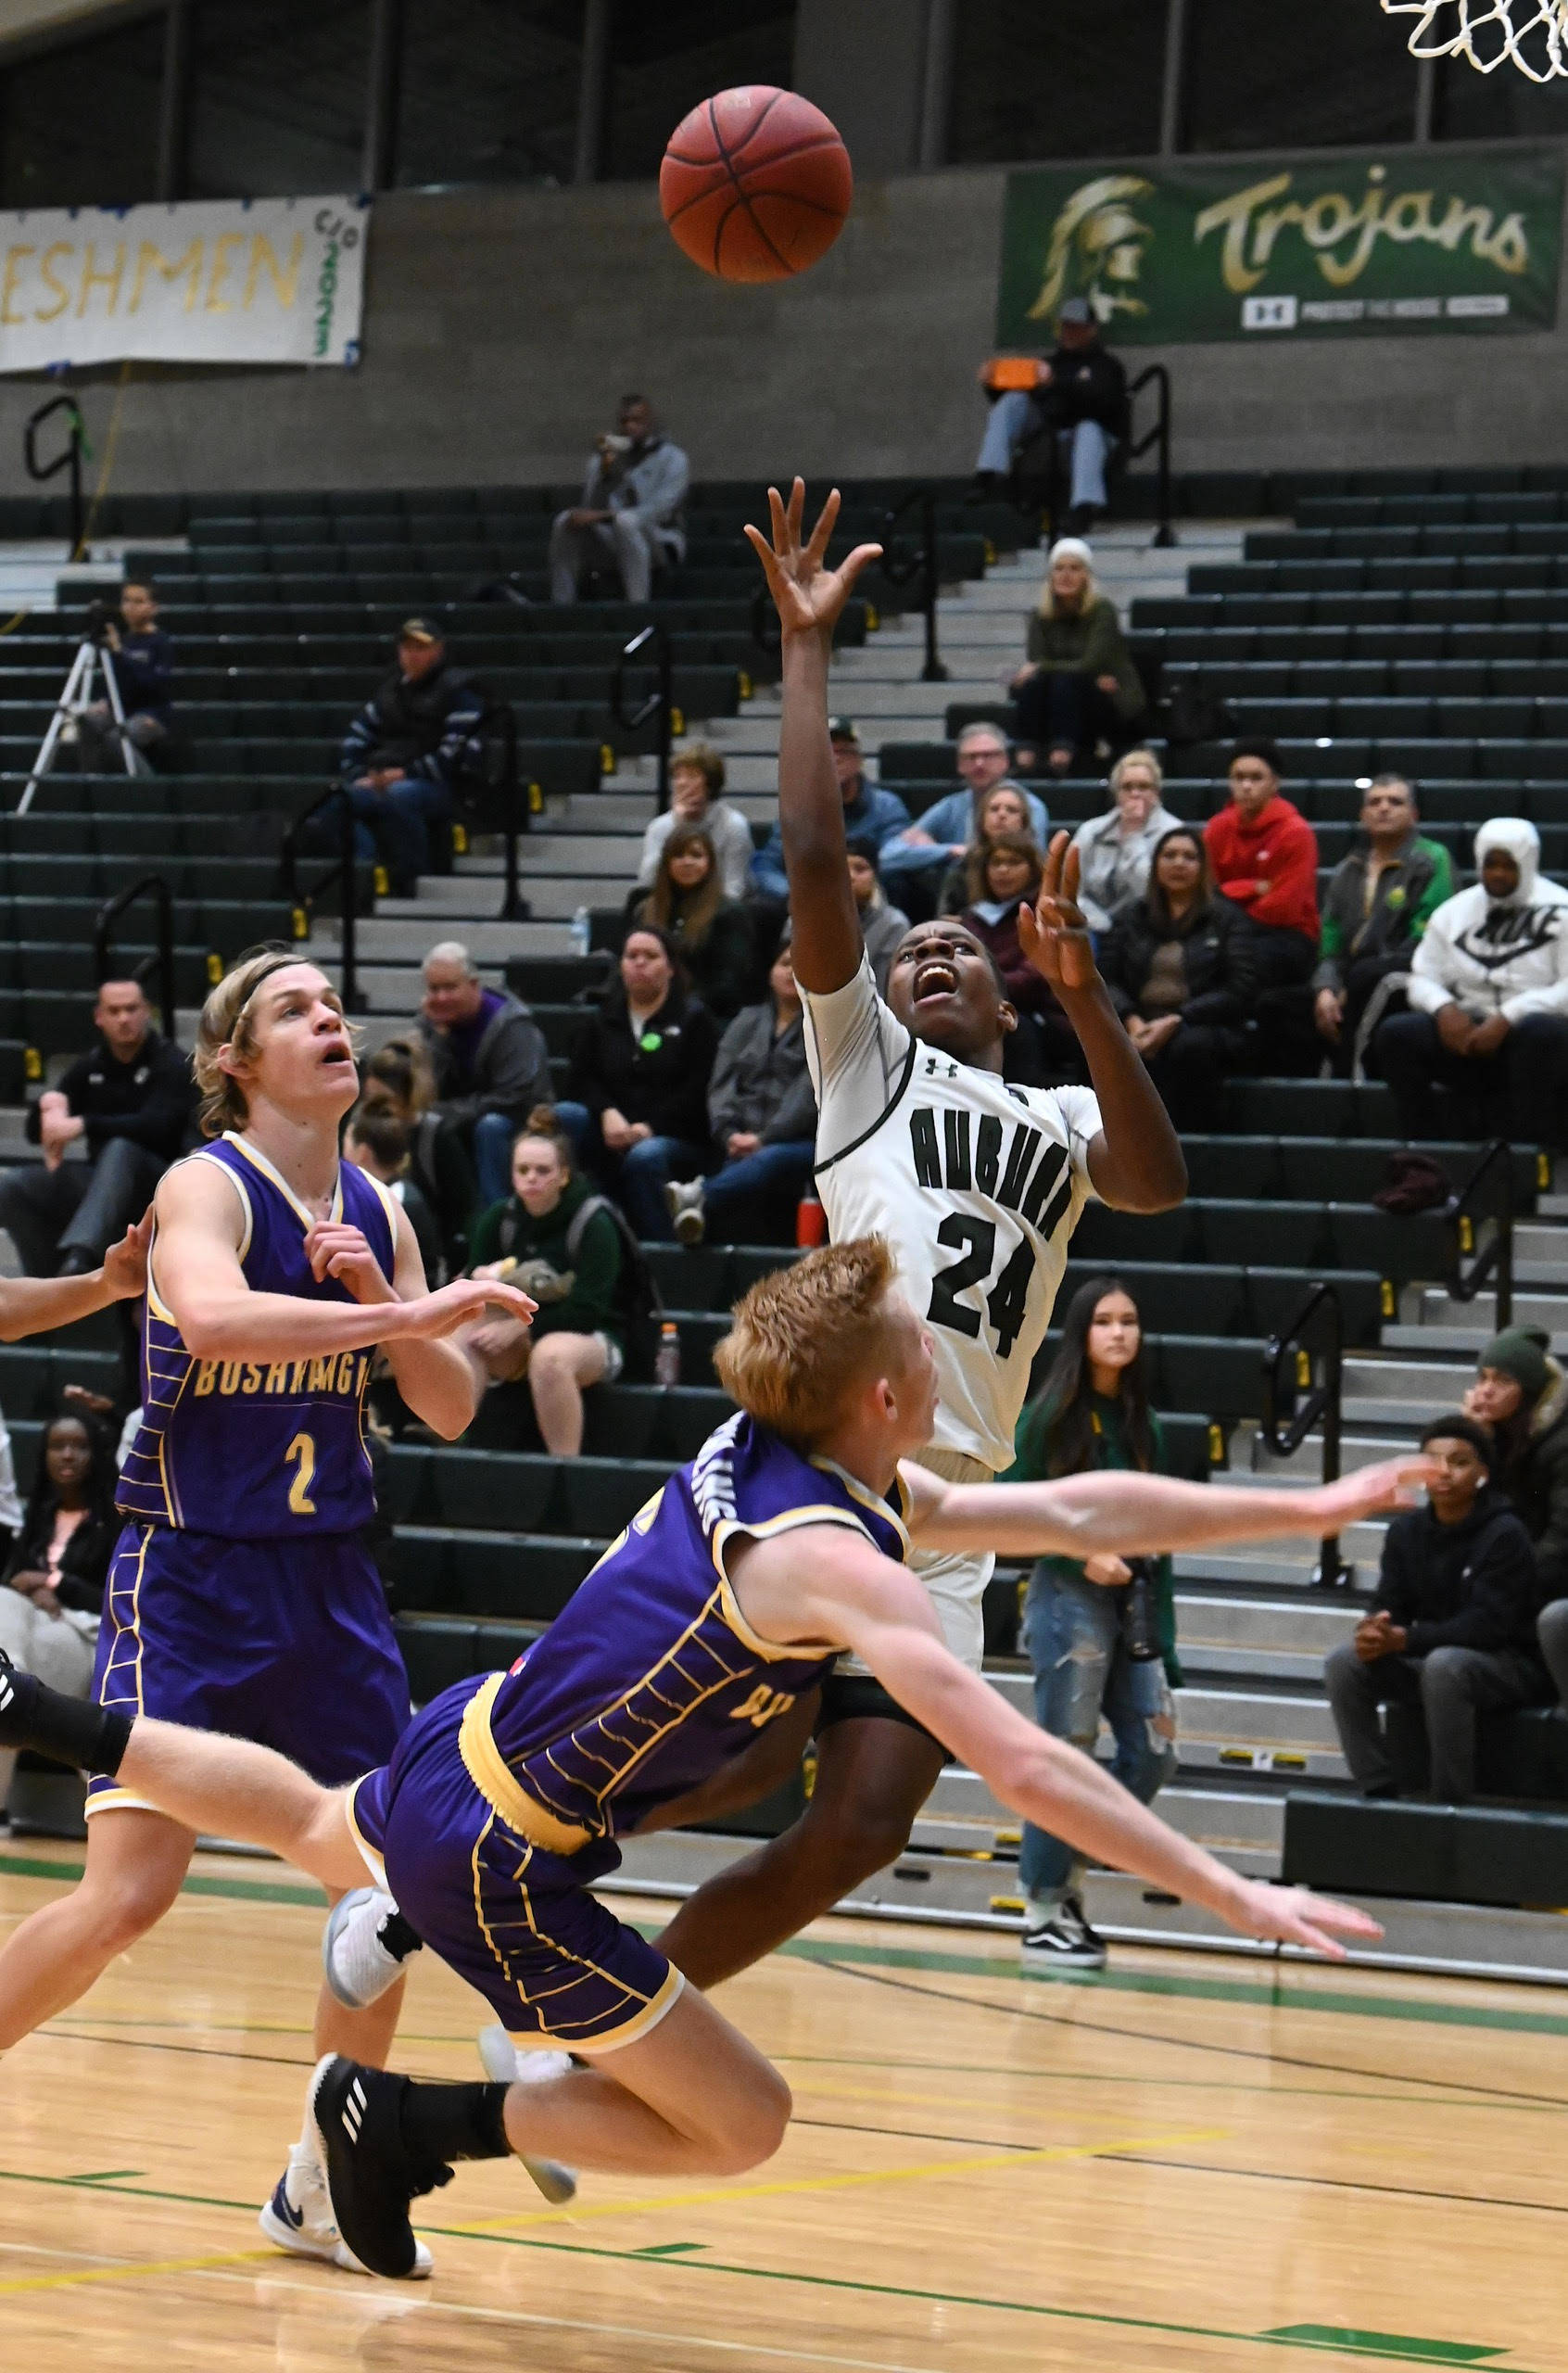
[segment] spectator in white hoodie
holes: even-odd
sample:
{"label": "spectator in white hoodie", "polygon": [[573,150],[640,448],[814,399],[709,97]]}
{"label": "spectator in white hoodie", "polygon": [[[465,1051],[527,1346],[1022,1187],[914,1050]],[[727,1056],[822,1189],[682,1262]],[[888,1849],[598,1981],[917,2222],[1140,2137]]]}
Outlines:
{"label": "spectator in white hoodie", "polygon": [[1403,1132],[1413,1139],[1441,1134],[1434,1090],[1438,1083],[1475,1101],[1504,1100],[1503,1127],[1514,1141],[1568,1148],[1568,889],[1539,876],[1539,835],[1526,819],[1501,818],[1485,823],[1475,837],[1475,856],[1480,881],[1438,906],[1413,954],[1408,996],[1412,1010],[1384,1022],[1373,1040],[1378,1064],[1394,1095]]}

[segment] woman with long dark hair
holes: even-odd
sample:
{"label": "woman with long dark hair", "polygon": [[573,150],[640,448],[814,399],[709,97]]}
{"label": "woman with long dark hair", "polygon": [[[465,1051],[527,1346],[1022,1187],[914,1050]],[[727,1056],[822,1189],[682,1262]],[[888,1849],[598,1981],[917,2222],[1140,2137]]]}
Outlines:
{"label": "woman with long dark hair", "polygon": [[688,994],[674,942],[660,927],[641,922],[628,931],[614,974],[598,1005],[583,1019],[572,1048],[567,1095],[555,1110],[577,1154],[580,1168],[592,1171],[619,1200],[639,1238],[668,1239],[672,1232],[664,1192],[671,1178],[691,1178],[705,1170],[711,1144],[706,1094],[718,1042],[714,1020],[701,1000]]}
{"label": "woman with long dark hair", "polygon": [[[1094,1755],[1102,1714],[1116,1737],[1115,1777],[1146,1805],[1176,1770],[1172,1687],[1181,1684],[1175,1648],[1173,1591],[1170,1558],[1127,1560],[1103,1553],[1081,1562],[1056,1556],[1040,1559],[1031,1576],[1024,1606],[1023,1635],[1033,1669],[1036,1714],[1042,1728]],[[1020,1419],[1011,1480],[1042,1480],[1095,1469],[1161,1470],[1165,1465],[1162,1428],[1149,1403],[1141,1323],[1136,1304],[1119,1278],[1104,1275],[1081,1287],[1067,1309],[1059,1350],[1041,1392]],[[1023,1950],[1027,1958],[1065,1966],[1102,1967],[1106,1949],[1083,1913],[1081,1892],[1083,1864],[1062,1840],[1026,1823],[1018,1861],[1027,1907]]]}
{"label": "woman with long dark hair", "polygon": [[[0,1580],[0,1646],[14,1664],[68,1694],[85,1697],[90,1688],[107,1567],[121,1524],[114,1505],[116,1472],[109,1444],[98,1426],[78,1413],[56,1416],[45,1428],[36,1477],[28,1499],[20,1532]],[[15,1751],[0,1749],[0,1819],[4,1814],[16,1761]]]}
{"label": "woman with long dark hair", "polygon": [[1258,987],[1254,933],[1233,901],[1217,894],[1203,836],[1195,829],[1179,824],[1165,833],[1156,847],[1144,898],[1123,910],[1099,951],[1100,967],[1109,994],[1178,1130],[1204,1130],[1217,1124],[1226,1079],[1240,1066],[1245,1051],[1244,1025]]}
{"label": "woman with long dark hair", "polygon": [[710,1013],[722,1022],[733,1018],[744,1002],[755,959],[751,917],[742,903],[725,895],[714,843],[704,826],[681,824],[670,831],[660,853],[651,890],[631,903],[630,922],[655,925],[667,934],[694,988]]}

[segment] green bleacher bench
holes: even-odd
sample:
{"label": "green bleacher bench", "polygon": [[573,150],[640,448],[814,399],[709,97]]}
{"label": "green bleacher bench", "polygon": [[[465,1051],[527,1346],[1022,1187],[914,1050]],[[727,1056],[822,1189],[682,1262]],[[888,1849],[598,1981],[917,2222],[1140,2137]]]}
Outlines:
{"label": "green bleacher bench", "polygon": [[1283,1862],[1283,1879],[1338,1894],[1385,1896],[1493,1906],[1560,1910],[1568,1902],[1568,1807],[1530,1808],[1476,1803],[1461,1807],[1360,1798],[1347,1794],[1294,1790],[1286,1798]]}

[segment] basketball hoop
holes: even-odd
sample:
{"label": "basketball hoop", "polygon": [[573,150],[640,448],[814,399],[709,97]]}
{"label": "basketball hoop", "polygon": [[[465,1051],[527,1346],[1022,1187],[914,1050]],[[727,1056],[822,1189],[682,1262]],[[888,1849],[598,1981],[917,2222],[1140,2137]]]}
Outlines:
{"label": "basketball hoop", "polygon": [[1420,60],[1461,57],[1480,72],[1489,74],[1507,62],[1539,84],[1568,74],[1568,0],[1380,0],[1385,14],[1418,17],[1409,41],[1410,53]]}

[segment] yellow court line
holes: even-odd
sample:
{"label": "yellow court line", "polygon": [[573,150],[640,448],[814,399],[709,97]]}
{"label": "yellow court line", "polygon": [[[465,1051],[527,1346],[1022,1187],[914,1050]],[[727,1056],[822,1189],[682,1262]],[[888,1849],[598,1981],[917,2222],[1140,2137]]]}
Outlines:
{"label": "yellow court line", "polygon": [[143,2264],[130,2262],[67,2274],[0,2280],[0,2295],[81,2286],[91,2283],[133,2280],[202,2271],[259,2260],[274,2260],[278,2252],[269,2246],[256,2249]]}
{"label": "yellow court line", "polygon": [[470,2221],[459,2226],[428,2227],[454,2237],[546,2223],[564,2227],[587,2221],[668,2209],[821,2192],[963,2175],[998,2167],[1069,2162],[1228,2139],[1231,2129],[1209,2128],[1075,2145],[1000,2151],[963,2159],[923,2163],[917,2166],[707,2189],[685,2193],[671,2193],[563,2213],[560,2209]]}

